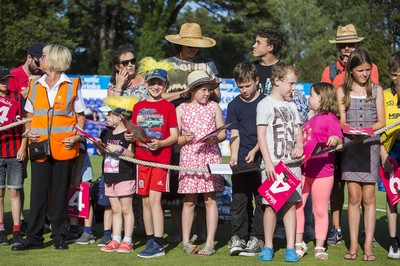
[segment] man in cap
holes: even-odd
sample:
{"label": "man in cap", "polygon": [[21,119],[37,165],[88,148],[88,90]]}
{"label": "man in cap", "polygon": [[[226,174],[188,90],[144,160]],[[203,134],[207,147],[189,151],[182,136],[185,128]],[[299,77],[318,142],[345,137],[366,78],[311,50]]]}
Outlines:
{"label": "man in cap", "polygon": [[[23,125],[10,128],[1,132],[0,137],[0,223],[0,246],[9,244],[4,224],[4,199],[6,185],[8,188],[9,192],[13,226],[13,234],[12,245],[18,245],[22,243],[22,237],[20,227],[20,215],[22,207],[21,208],[20,190],[23,185],[23,162],[26,156],[26,151],[27,139],[23,137]],[[4,104],[6,101],[11,103],[16,101],[19,104],[16,115],[22,116],[23,105],[21,103],[21,94],[8,89],[9,82],[13,77],[8,69],[0,65],[0,95],[3,100],[0,104],[3,111],[3,115],[8,113],[11,109],[12,105]],[[3,119],[0,119],[0,127],[3,123]]]}
{"label": "man in cap", "polygon": [[[338,27],[335,40],[329,40],[330,43],[335,44],[339,52],[339,58],[337,62],[332,63],[328,66],[324,70],[322,75],[321,82],[326,82],[332,84],[336,88],[342,85],[344,81],[345,72],[345,68],[349,56],[353,51],[359,47],[360,43],[365,37],[359,37],[355,28],[353,24]],[[372,65],[371,80],[372,83],[379,83],[379,79],[377,66],[374,64]]]}
{"label": "man in cap", "polygon": [[42,56],[42,52],[44,45],[40,43],[35,43],[29,47],[27,52],[26,59],[24,64],[10,71],[15,78],[12,80],[10,80],[10,85],[9,89],[13,91],[21,92],[25,98],[29,90],[25,90],[28,86],[28,81],[36,76],[40,77],[43,73],[40,67],[40,59]]}
{"label": "man in cap", "polygon": [[[40,77],[43,73],[40,67],[40,62],[39,60],[42,56],[42,51],[45,46],[41,43],[33,43],[28,49],[25,62],[24,64],[10,71],[14,78],[11,78],[9,84],[9,90],[21,93],[24,99],[21,99],[23,104],[25,103],[24,98],[25,100],[28,93],[28,85],[29,79],[32,79],[36,77]],[[21,210],[21,230],[24,234],[26,231],[26,224],[24,221],[23,209],[24,203],[24,190],[23,185],[20,190],[22,207]],[[27,162],[27,157],[24,160],[23,175],[25,179],[27,176],[26,168]]]}

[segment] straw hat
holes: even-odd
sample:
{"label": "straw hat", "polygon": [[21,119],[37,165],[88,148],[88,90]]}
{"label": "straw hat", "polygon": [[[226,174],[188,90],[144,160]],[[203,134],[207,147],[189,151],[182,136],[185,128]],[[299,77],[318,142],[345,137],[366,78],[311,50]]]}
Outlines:
{"label": "straw hat", "polygon": [[219,85],[221,83],[214,81],[216,80],[212,80],[206,72],[202,70],[197,70],[192,72],[188,75],[187,80],[189,90],[192,90],[201,85],[207,84],[211,84],[211,89],[216,89]]}
{"label": "straw hat", "polygon": [[354,25],[352,24],[350,24],[343,27],[344,26],[338,26],[335,40],[329,40],[330,43],[353,43],[360,42],[366,37],[359,37],[356,30]]}
{"label": "straw hat", "polygon": [[216,45],[216,41],[214,39],[202,36],[202,33],[200,25],[196,23],[186,23],[181,26],[179,34],[165,36],[166,40],[172,43],[181,45],[186,46],[200,48],[207,48],[212,47]]}

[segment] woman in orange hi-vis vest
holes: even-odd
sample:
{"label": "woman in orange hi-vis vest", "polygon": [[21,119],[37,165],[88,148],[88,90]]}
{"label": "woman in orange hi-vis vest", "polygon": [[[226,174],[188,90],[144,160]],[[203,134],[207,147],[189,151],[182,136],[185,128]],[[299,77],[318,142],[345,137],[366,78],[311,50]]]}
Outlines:
{"label": "woman in orange hi-vis vest", "polygon": [[78,125],[83,129],[85,121],[84,111],[85,107],[80,89],[81,85],[80,79],[69,79],[64,72],[70,65],[72,56],[68,48],[61,45],[52,44],[44,47],[40,63],[42,69],[45,73],[40,79],[30,81],[28,97],[25,108],[28,118],[32,118],[32,122],[26,124],[25,135],[31,144],[50,139],[51,156],[31,161],[31,196],[28,232],[26,240],[20,245],[11,247],[15,251],[43,248],[43,227],[45,220],[49,187],[51,183],[52,215],[51,224],[53,239],[53,244],[56,249],[67,249],[68,247],[63,239],[63,234],[67,221],[67,196],[73,163],[79,152],[79,137],[74,130],[74,126]]}

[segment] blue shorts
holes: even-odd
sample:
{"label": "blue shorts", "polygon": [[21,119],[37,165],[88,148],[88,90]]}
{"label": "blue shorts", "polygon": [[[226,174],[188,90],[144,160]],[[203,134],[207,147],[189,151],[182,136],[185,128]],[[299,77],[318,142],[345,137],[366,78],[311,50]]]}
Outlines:
{"label": "blue shorts", "polygon": [[87,152],[86,154],[85,152],[83,164],[81,170],[81,181],[84,182],[89,182],[93,180],[93,172],[91,163],[90,158]]}
{"label": "blue shorts", "polygon": [[6,185],[6,177],[7,179],[7,187],[10,189],[19,189],[23,187],[23,162],[16,159],[16,157],[12,157],[14,158],[0,158],[0,189],[5,189]]}
{"label": "blue shorts", "polygon": [[99,189],[98,200],[98,205],[104,206],[107,207],[111,206],[109,199],[106,195],[105,192],[105,187],[104,176],[102,175],[100,179]]}

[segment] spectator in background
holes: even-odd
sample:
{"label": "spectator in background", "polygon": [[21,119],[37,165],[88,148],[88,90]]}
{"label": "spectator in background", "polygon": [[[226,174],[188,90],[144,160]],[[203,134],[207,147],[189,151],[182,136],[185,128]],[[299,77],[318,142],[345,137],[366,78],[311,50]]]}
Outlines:
{"label": "spectator in background", "polygon": [[27,87],[28,89],[28,81],[31,79],[38,78],[44,74],[40,67],[40,59],[42,56],[42,52],[44,45],[40,43],[34,43],[29,47],[24,64],[10,71],[14,78],[10,80],[10,85],[9,89],[13,91],[21,92],[25,99],[28,93]]}
{"label": "spectator in background", "polygon": [[85,112],[85,118],[94,121],[101,121],[102,119],[102,117],[101,112],[98,112],[97,109],[95,105],[91,105],[90,108],[86,108]]}
{"label": "spectator in background", "polygon": [[[41,43],[33,43],[28,49],[26,57],[24,64],[18,67],[11,70],[10,73],[15,77],[10,79],[9,90],[21,93],[24,99],[21,99],[23,105],[25,103],[25,99],[28,93],[28,80],[38,78],[44,74],[40,67],[40,59],[42,56],[42,52],[44,45]],[[20,224],[22,233],[26,235],[27,225],[24,219],[24,215],[23,211],[24,201],[25,196],[24,191],[23,184],[20,190],[21,207]],[[23,161],[23,183],[25,178],[27,178],[27,157],[25,157]]]}
{"label": "spectator in background", "polygon": [[[359,47],[360,43],[365,37],[359,37],[356,30],[355,26],[352,24],[344,26],[338,26],[335,40],[329,40],[330,43],[335,44],[337,49],[339,53],[339,57],[338,61],[332,63],[324,69],[321,80],[321,82],[326,82],[332,84],[336,88],[340,87],[343,84],[345,76],[345,69],[349,55],[352,52]],[[377,66],[374,64],[372,64],[371,78],[371,82],[375,84],[379,84],[379,78]]]}
{"label": "spectator in background", "polygon": [[137,65],[137,59],[134,51],[132,47],[128,46],[123,46],[114,52],[112,60],[112,72],[110,80],[108,87],[107,96],[134,96],[142,100],[147,99],[148,95],[144,80],[142,76],[137,73],[138,68]]}

